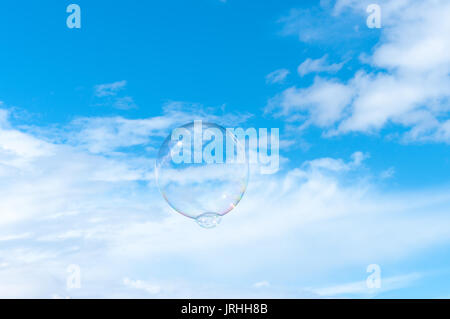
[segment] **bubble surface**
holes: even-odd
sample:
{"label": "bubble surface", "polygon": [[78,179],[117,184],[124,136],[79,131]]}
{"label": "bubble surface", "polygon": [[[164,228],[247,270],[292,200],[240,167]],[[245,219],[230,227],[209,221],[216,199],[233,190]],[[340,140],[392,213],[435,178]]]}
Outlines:
{"label": "bubble surface", "polygon": [[158,186],[162,195],[171,207],[180,214],[193,219],[201,226],[205,228],[215,228],[220,222],[222,217],[234,209],[239,203],[246,190],[249,176],[249,166],[244,147],[229,130],[215,124],[197,121],[176,129],[170,134],[161,146],[156,163],[155,171]]}
{"label": "bubble surface", "polygon": [[222,216],[219,215],[214,213],[205,213],[207,214],[200,215],[200,216],[196,218],[197,223],[202,227],[208,229],[214,228],[220,224],[222,219]]}

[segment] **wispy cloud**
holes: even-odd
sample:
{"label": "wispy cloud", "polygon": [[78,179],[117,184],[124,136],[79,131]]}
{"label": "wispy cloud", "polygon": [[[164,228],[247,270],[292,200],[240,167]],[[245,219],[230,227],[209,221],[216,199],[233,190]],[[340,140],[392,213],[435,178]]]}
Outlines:
{"label": "wispy cloud", "polygon": [[[347,172],[359,170],[363,165],[364,153],[356,152],[347,160],[336,158],[315,159],[272,176],[253,175],[246,195],[236,210],[226,216],[220,227],[211,232],[202,230],[193,222],[172,212],[160,195],[153,178],[154,155],[122,152],[115,153],[116,144],[92,152],[83,145],[45,141],[8,123],[0,129],[0,135],[15,136],[17,145],[29,144],[30,153],[11,148],[7,139],[0,140],[1,181],[0,186],[1,202],[0,233],[5,234],[0,251],[0,297],[43,297],[55,295],[78,297],[191,297],[319,296],[335,291],[316,290],[314,294],[311,290],[310,274],[328,276],[334,268],[353,267],[375,262],[384,264],[411,256],[427,248],[450,241],[448,209],[450,202],[449,192],[446,188],[404,193],[383,193],[365,176],[347,176]],[[150,127],[158,132],[174,121],[169,113],[159,117],[129,123],[128,134],[144,137]],[[82,288],[77,290],[66,291],[67,265],[79,263],[82,273]],[[78,136],[86,127],[82,124],[70,127],[70,136]],[[179,270],[173,264],[197,265],[183,269],[183,281],[178,280]],[[283,278],[290,278],[290,287],[283,285]],[[135,270],[136,263],[146,271]],[[208,284],[194,280],[200,277]],[[299,288],[292,290],[292,283]],[[132,120],[120,119],[124,123]]]}
{"label": "wispy cloud", "polygon": [[318,73],[325,72],[334,73],[340,70],[343,66],[345,62],[339,63],[329,64],[327,60],[328,60],[328,55],[324,55],[322,58],[316,59],[311,59],[309,58],[299,65],[298,69],[298,73],[300,76],[304,76],[310,73]]}
{"label": "wispy cloud", "polygon": [[[330,14],[332,9],[325,1],[321,1],[322,5],[312,6],[310,8],[294,9],[290,10],[289,14],[279,19],[278,22],[281,27],[281,35],[286,36],[296,35],[300,41],[311,46],[319,42],[318,48],[321,48],[338,43],[345,43],[347,48],[351,41],[358,45],[356,39],[362,39],[367,34],[359,27],[363,25],[361,19],[357,19],[354,14],[346,14],[344,18]],[[336,48],[334,45],[330,47]]]}
{"label": "wispy cloud", "polygon": [[133,98],[133,97],[120,93],[125,90],[128,82],[124,80],[112,83],[96,85],[94,88],[95,96],[97,99],[95,105],[104,106],[111,106],[117,109],[122,110],[128,110],[137,108],[137,106]]}
{"label": "wispy cloud", "polygon": [[319,296],[324,297],[347,297],[351,296],[356,297],[366,297],[375,296],[384,292],[398,289],[407,287],[413,284],[419,279],[422,278],[422,275],[418,273],[413,273],[409,274],[385,278],[382,279],[382,284],[380,288],[369,288],[365,280],[327,287],[311,289],[311,292]]}
{"label": "wispy cloud", "polygon": [[290,73],[289,70],[285,69],[280,69],[275,71],[274,71],[267,75],[266,78],[266,82],[270,84],[278,83],[282,83]]}
{"label": "wispy cloud", "polygon": [[267,281],[259,281],[261,282],[257,282],[252,286],[255,288],[266,288],[270,287],[270,283]]}
{"label": "wispy cloud", "polygon": [[[410,129],[403,136],[404,141],[437,141],[450,142],[450,126],[448,102],[450,98],[450,55],[450,40],[447,35],[450,31],[450,21],[444,17],[450,15],[450,4],[446,1],[405,1],[393,3],[384,0],[380,4],[383,10],[383,36],[380,41],[374,48],[373,54],[364,58],[369,64],[370,70],[362,66],[349,81],[317,79],[311,87],[298,89],[292,88],[286,90],[276,99],[271,101],[271,107],[280,110],[291,117],[295,113],[307,111],[310,116],[305,121],[328,129],[327,135],[342,134],[353,132],[363,132],[368,133],[377,132],[390,123]],[[336,6],[338,14],[348,6],[360,8],[360,2],[350,1],[339,1]],[[305,73],[312,62],[304,66],[300,71]],[[335,94],[336,99],[328,98]]]}
{"label": "wispy cloud", "polygon": [[135,289],[142,290],[151,295],[155,295],[161,292],[161,287],[144,281],[138,280],[132,280],[128,278],[124,278],[123,283],[127,286]]}
{"label": "wispy cloud", "polygon": [[290,116],[293,114],[299,114],[306,115],[303,128],[311,124],[321,127],[331,127],[345,116],[344,111],[346,107],[351,101],[353,97],[353,90],[345,85],[335,80],[327,80],[317,77],[311,87],[305,88],[300,88],[292,87],[287,89],[277,96],[269,101],[266,112],[275,112],[275,116]]}
{"label": "wispy cloud", "polygon": [[95,88],[95,95],[98,97],[116,96],[119,91],[124,89],[127,85],[127,81],[123,80],[124,81],[120,81],[112,83],[96,85]]}
{"label": "wispy cloud", "polygon": [[252,114],[228,113],[218,112],[217,108],[211,108],[205,107],[199,104],[193,104],[182,102],[169,102],[163,108],[163,115],[149,118],[135,119],[128,119],[119,116],[111,117],[90,117],[78,118],[74,120],[66,127],[62,128],[56,132],[50,132],[52,137],[58,140],[63,140],[72,145],[84,148],[93,153],[105,153],[116,152],[119,148],[123,148],[135,146],[156,147],[155,142],[159,142],[169,134],[170,129],[198,120],[213,122],[226,127],[234,127],[246,121]]}

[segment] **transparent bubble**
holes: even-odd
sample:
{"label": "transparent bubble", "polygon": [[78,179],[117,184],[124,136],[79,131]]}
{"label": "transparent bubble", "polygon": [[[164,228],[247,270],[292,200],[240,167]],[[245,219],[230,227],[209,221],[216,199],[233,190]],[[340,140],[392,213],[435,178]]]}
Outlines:
{"label": "transparent bubble", "polygon": [[185,216],[196,220],[199,225],[205,228],[215,228],[221,221],[222,217],[235,208],[242,198],[246,190],[249,176],[249,166],[244,147],[231,132],[215,124],[196,121],[172,131],[161,147],[158,156],[155,169],[158,186],[164,198],[174,210]]}

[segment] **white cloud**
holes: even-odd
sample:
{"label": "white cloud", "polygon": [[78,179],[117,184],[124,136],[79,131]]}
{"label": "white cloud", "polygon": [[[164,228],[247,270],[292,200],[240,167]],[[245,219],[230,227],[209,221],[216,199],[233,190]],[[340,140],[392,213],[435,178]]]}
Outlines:
{"label": "white cloud", "polygon": [[5,241],[11,241],[23,239],[29,238],[31,235],[30,233],[26,233],[24,234],[18,234],[8,235],[0,237],[0,242]]}
{"label": "white cloud", "polygon": [[343,159],[323,158],[317,159],[310,161],[305,162],[304,165],[305,166],[312,170],[324,169],[329,171],[342,172],[348,171],[357,168],[362,164],[363,160],[369,157],[368,155],[361,152],[356,152],[351,155],[352,162],[347,163],[342,160]]}
{"label": "white cloud", "polygon": [[381,172],[380,177],[382,179],[387,179],[391,178],[395,175],[395,171],[396,172],[394,167],[391,167]]}
{"label": "white cloud", "polygon": [[270,287],[270,283],[267,281],[260,281],[262,282],[257,282],[252,286],[255,288],[265,288]]}
{"label": "white cloud", "polygon": [[328,60],[328,55],[325,55],[321,58],[317,59],[311,59],[309,58],[299,65],[298,69],[298,73],[300,76],[304,76],[310,73],[316,73],[327,72],[334,73],[340,70],[343,66],[345,62],[339,63],[329,64],[327,60]]}
{"label": "white cloud", "polygon": [[290,73],[289,70],[285,69],[280,69],[275,71],[274,71],[267,75],[266,78],[266,82],[271,84],[278,83],[282,83]]}
{"label": "white cloud", "polygon": [[412,273],[410,274],[397,276],[385,278],[381,278],[381,287],[377,289],[375,288],[368,288],[365,280],[354,282],[333,286],[323,288],[319,288],[311,289],[311,292],[319,296],[324,297],[349,296],[374,296],[384,292],[406,287],[409,286],[422,277],[422,275],[417,273]]}
{"label": "white cloud", "polygon": [[96,85],[94,89],[95,89],[95,95],[98,99],[94,105],[99,106],[103,106],[108,105],[120,110],[128,110],[138,108],[133,98],[119,93],[126,88],[127,83],[128,82],[124,80],[116,82],[113,83]]}
{"label": "white cloud", "polygon": [[[172,212],[156,188],[153,177],[151,156],[142,158],[135,154],[93,153],[82,144],[67,145],[43,140],[29,132],[22,132],[8,123],[7,129],[0,127],[0,135],[5,131],[14,132],[19,146],[22,140],[31,142],[35,150],[30,157],[27,152],[16,152],[12,155],[0,154],[6,173],[0,181],[0,232],[3,239],[0,251],[0,297],[50,297],[55,295],[74,297],[190,297],[284,297],[319,296],[302,287],[311,287],[310,276],[326,277],[334,272],[375,262],[385,265],[414,256],[427,248],[450,242],[448,210],[450,199],[448,189],[402,193],[383,193],[364,176],[346,184],[346,172],[357,171],[362,165],[365,154],[355,152],[348,161],[334,158],[316,159],[280,174],[271,176],[253,175],[248,190],[239,206],[225,218],[220,226],[212,231],[203,230],[191,220]],[[81,266],[82,289],[66,291],[67,267],[70,263]],[[144,132],[150,126],[157,131],[172,122],[169,114],[144,124]],[[261,282],[261,278],[270,283],[270,289],[255,289],[251,284]],[[27,159],[26,165],[8,165],[8,155],[19,162],[23,157]],[[71,126],[70,136],[78,136],[85,126]],[[9,143],[0,139],[0,148]],[[103,149],[114,150],[114,144]],[[135,125],[137,132],[143,129]],[[292,282],[288,287],[283,282]]]}
{"label": "white cloud", "polygon": [[[344,18],[340,16],[330,15],[329,1],[325,0],[318,5],[313,5],[306,9],[291,9],[288,15],[278,20],[282,27],[281,34],[285,36],[296,35],[300,41],[306,43],[309,47],[313,47],[317,43],[319,43],[318,49],[323,48],[331,44],[335,44],[340,46],[343,44],[349,45],[351,41],[353,45],[363,41],[364,37],[367,33],[360,29],[361,21],[366,21],[354,17],[356,15],[346,14]],[[335,51],[336,47],[332,45],[329,49]],[[365,7],[363,12],[365,13]]]}
{"label": "white cloud", "polygon": [[130,120],[122,117],[111,117],[109,118],[81,118],[74,120],[71,124],[72,130],[68,132],[68,140],[70,144],[81,146],[93,153],[101,153],[114,151],[118,148],[150,144],[151,138],[164,137],[164,132],[169,128],[176,123],[174,118],[167,117],[155,117],[147,119]]}
{"label": "white cloud", "polygon": [[104,84],[96,85],[95,88],[95,93],[97,97],[101,97],[114,96],[121,90],[122,90],[126,87],[127,83],[127,81],[123,80],[124,81],[119,81],[117,82]]}
{"label": "white cloud", "polygon": [[[345,85],[336,81],[332,81],[316,78],[312,87],[304,89],[299,89],[295,87],[288,88],[279,95],[270,101],[267,111],[276,110],[278,116],[286,116],[289,122],[292,114],[305,114],[309,116],[304,125],[313,124],[322,127],[328,127],[341,120],[344,115],[343,111],[351,100],[353,91]],[[295,121],[295,116],[291,119]]]}
{"label": "white cloud", "polygon": [[161,287],[157,285],[154,285],[144,281],[138,280],[131,280],[128,278],[124,278],[123,283],[127,286],[136,289],[140,290],[144,290],[146,292],[151,295],[155,295],[160,293],[161,289]]}
{"label": "white cloud", "polygon": [[367,1],[363,0],[364,1],[358,0],[337,0],[334,6],[333,11],[333,15],[337,15],[341,14],[344,9],[349,7],[354,8],[360,10],[364,10],[367,6],[368,5]]}
{"label": "white cloud", "polygon": [[288,16],[281,18],[278,22],[282,24],[283,26],[282,34],[285,35],[298,34],[300,41],[305,42],[310,42],[320,40],[324,38],[324,32],[318,28],[313,25],[313,17],[317,17],[317,11],[293,9]]}
{"label": "white cloud", "polygon": [[94,154],[105,153],[117,153],[127,148],[136,146],[145,147],[148,152],[155,151],[173,128],[198,120],[215,123],[224,127],[237,127],[250,118],[252,115],[248,113],[243,114],[235,113],[217,113],[217,108],[207,108],[201,105],[182,102],[170,102],[165,105],[163,115],[139,119],[128,119],[120,116],[108,117],[84,117],[76,118],[68,125],[51,129],[43,129],[31,126],[25,127],[29,133],[36,135],[47,141],[67,144],[85,149]]}
{"label": "white cloud", "polygon": [[[404,1],[397,2],[381,1],[383,24],[381,42],[375,46],[372,56],[364,58],[372,65],[372,71],[358,70],[353,78],[346,82],[331,80],[316,80],[312,87],[301,89],[290,88],[282,93],[276,101],[279,109],[285,116],[296,118],[299,112],[309,110],[309,118],[301,120],[328,129],[328,134],[344,134],[350,132],[361,132],[370,133],[379,131],[390,123],[410,129],[403,137],[406,140],[441,141],[450,142],[449,120],[450,82],[450,38],[446,35],[450,34],[450,22],[447,18],[450,14],[450,4],[446,1]],[[335,7],[335,15],[350,6],[361,14],[366,14],[361,8],[363,2],[349,1],[338,1]],[[334,94],[322,96],[325,88],[333,88],[336,92],[336,102],[330,97]]]}

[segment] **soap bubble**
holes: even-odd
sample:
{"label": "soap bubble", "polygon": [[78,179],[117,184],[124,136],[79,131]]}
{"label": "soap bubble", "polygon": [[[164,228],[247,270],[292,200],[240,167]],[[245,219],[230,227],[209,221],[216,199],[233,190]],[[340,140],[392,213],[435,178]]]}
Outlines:
{"label": "soap bubble", "polygon": [[161,147],[158,156],[155,169],[158,186],[164,198],[174,210],[185,216],[196,220],[199,225],[205,228],[214,228],[221,222],[221,218],[237,206],[246,190],[249,176],[249,165],[245,151],[245,146],[238,141],[233,133],[218,125],[199,121],[195,121],[172,131]]}

